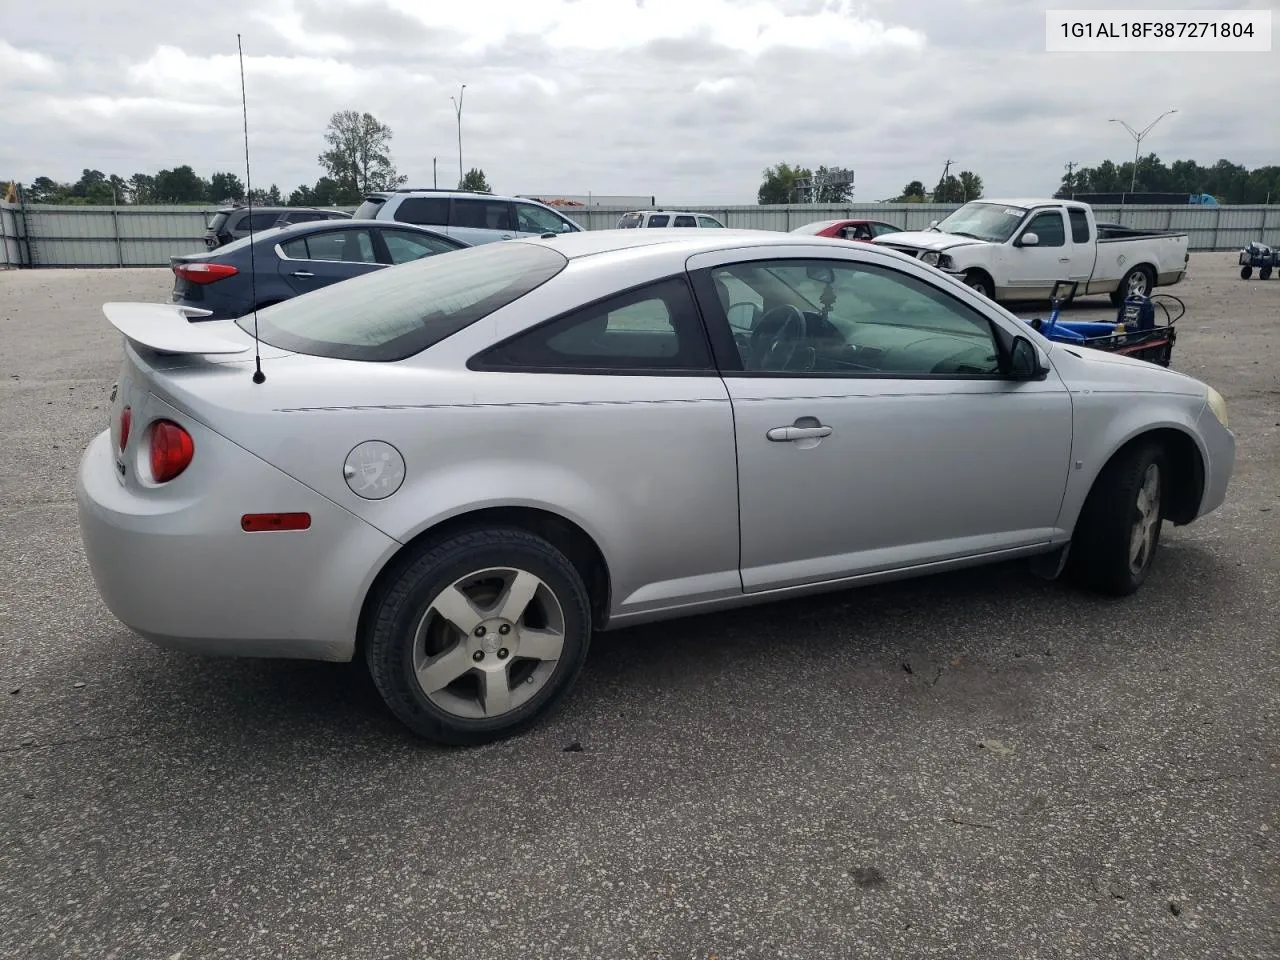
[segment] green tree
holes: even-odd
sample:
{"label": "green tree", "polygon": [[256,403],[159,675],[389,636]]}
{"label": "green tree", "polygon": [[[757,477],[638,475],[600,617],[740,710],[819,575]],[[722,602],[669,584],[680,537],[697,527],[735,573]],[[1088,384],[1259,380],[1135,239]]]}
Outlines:
{"label": "green tree", "polygon": [[30,203],[53,204],[59,203],[69,188],[46,176],[41,176],[34,179],[24,192],[25,200]]}
{"label": "green tree", "polygon": [[817,184],[810,196],[810,202],[817,204],[837,204],[851,202],[853,189],[852,183],[840,183],[830,182],[829,178],[832,174],[826,166],[819,166],[813,177]]}
{"label": "green tree", "polygon": [[959,180],[962,187],[964,202],[980,199],[983,195],[983,182],[980,176],[970,171],[962,171],[959,176]]}
{"label": "green tree", "polygon": [[902,193],[890,202],[899,203],[924,203],[927,199],[926,191],[922,182],[918,180],[913,180],[904,186]]}
{"label": "green tree", "polygon": [[389,145],[392,135],[390,127],[380,122],[371,113],[347,110],[335,112],[331,117],[324,138],[329,147],[319,155],[318,161],[339,188],[338,202],[357,203],[368,192],[395,188],[403,184],[407,178],[398,174],[390,156]]}
{"label": "green tree", "polygon": [[156,192],[154,176],[140,173],[135,173],[128,181],[130,197],[133,204],[153,204],[157,202],[155,198]]}
{"label": "green tree", "polygon": [[489,193],[493,192],[482,170],[478,168],[471,168],[461,180],[459,187],[460,190]]}
{"label": "green tree", "polygon": [[256,188],[251,192],[250,199],[252,203],[257,205],[278,206],[283,205],[283,200],[278,186],[274,184],[269,188],[265,189],[260,188]]}
{"label": "green tree", "polygon": [[210,192],[209,199],[216,203],[243,200],[245,195],[244,187],[237,174],[227,172],[215,172],[210,179]]}
{"label": "green tree", "polygon": [[808,168],[778,162],[774,167],[763,170],[763,181],[758,190],[758,203],[762,205],[769,204],[785,204],[795,202],[797,194],[796,181],[811,177],[812,173]]}
{"label": "green tree", "polygon": [[183,165],[170,170],[161,170],[154,177],[154,202],[164,204],[180,204],[206,202],[209,198],[209,184],[197,175],[190,165]]}

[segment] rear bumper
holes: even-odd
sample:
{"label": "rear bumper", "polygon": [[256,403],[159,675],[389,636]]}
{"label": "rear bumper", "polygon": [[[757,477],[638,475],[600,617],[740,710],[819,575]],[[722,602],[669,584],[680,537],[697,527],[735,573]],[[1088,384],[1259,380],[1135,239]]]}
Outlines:
{"label": "rear bumper", "polygon": [[[97,588],[108,610],[127,627],[160,646],[213,655],[350,660],[354,651],[360,608],[373,576],[398,545],[362,520],[216,434],[193,426],[197,455],[188,471],[163,489],[135,489],[120,480],[108,430],[93,439],[83,455],[77,476],[77,499],[82,542]],[[239,526],[244,512],[309,511],[312,527],[305,531],[245,533]]]}

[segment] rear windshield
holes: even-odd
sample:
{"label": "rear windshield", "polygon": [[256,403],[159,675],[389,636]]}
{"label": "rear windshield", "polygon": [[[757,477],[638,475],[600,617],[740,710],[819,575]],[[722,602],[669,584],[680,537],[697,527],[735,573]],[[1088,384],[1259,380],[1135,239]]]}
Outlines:
{"label": "rear windshield", "polygon": [[376,215],[379,208],[386,202],[385,198],[379,197],[369,197],[357,208],[353,216],[354,219],[376,219]]}
{"label": "rear windshield", "polygon": [[[412,356],[527,294],[562,271],[569,260],[548,246],[518,241],[482,245],[422,259],[337,283],[258,311],[258,334],[263,343],[293,352],[330,358],[371,361],[396,361]],[[235,322],[252,335],[254,319],[250,313]]]}
{"label": "rear windshield", "polygon": [[643,215],[639,213],[627,213],[619,221],[617,225],[619,229],[637,228],[643,223]]}
{"label": "rear windshield", "polygon": [[207,225],[207,229],[215,233],[221,229],[228,219],[228,214],[224,212],[220,212],[215,214],[209,221]]}

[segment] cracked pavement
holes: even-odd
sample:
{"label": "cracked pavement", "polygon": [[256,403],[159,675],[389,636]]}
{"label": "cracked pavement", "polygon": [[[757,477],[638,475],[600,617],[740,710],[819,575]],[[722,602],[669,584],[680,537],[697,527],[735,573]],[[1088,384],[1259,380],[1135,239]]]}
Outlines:
{"label": "cracked pavement", "polygon": [[[1280,326],[1280,282],[1239,281],[1232,253],[1193,255],[1173,364],[1223,391],[1241,447],[1227,504],[1194,526],[1167,530],[1156,570],[1138,597],[1113,603],[1035,579],[1019,563],[600,635],[574,695],[550,721],[526,737],[482,749],[450,752],[414,743],[382,706],[363,671],[352,665],[216,660],[163,652],[131,635],[100,604],[82,555],[71,493],[82,447],[102,427],[120,346],[99,310],[110,299],[167,299],[167,270],[0,271],[0,546],[0,957],[31,958],[711,958],[1268,958],[1280,957],[1280,613]],[[1077,305],[1072,316],[1108,317],[1106,298]]]}

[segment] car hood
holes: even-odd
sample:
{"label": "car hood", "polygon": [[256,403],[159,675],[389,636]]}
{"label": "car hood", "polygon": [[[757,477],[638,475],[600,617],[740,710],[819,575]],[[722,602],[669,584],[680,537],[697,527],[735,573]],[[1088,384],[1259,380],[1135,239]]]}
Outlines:
{"label": "car hood", "polygon": [[978,245],[987,242],[966,237],[935,231],[919,231],[884,234],[874,239],[874,243],[892,246],[904,246],[923,250],[942,251],[962,246]]}
{"label": "car hood", "polygon": [[1049,348],[1050,356],[1068,388],[1073,391],[1163,393],[1200,397],[1207,396],[1207,385],[1193,377],[1148,361],[1093,348],[1055,342]]}

